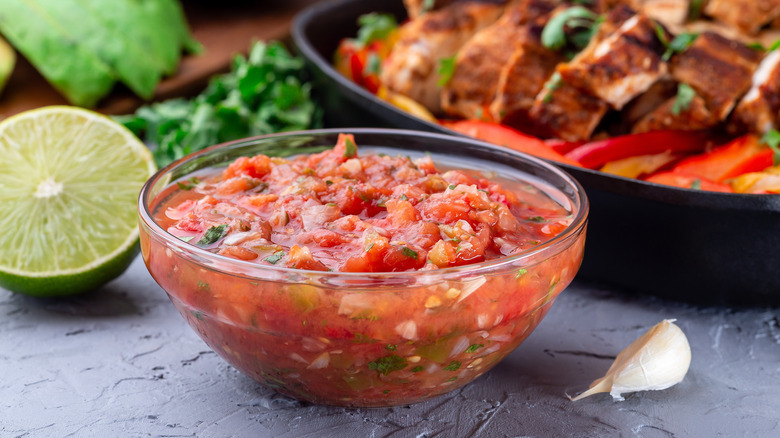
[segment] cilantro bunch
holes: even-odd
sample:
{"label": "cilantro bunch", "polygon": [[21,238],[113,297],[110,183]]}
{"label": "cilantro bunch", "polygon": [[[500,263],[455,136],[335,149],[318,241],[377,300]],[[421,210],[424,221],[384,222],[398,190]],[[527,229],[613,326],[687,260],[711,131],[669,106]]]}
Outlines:
{"label": "cilantro bunch", "polygon": [[193,99],[174,99],[142,107],[133,115],[117,117],[117,119],[152,147],[157,165],[161,167],[188,154],[215,144],[256,135],[313,128],[321,125],[321,112],[311,97],[311,84],[305,80],[304,60],[290,54],[280,42],[265,43],[257,42],[251,48],[247,58],[240,55],[235,58],[231,72],[212,79],[206,90]]}

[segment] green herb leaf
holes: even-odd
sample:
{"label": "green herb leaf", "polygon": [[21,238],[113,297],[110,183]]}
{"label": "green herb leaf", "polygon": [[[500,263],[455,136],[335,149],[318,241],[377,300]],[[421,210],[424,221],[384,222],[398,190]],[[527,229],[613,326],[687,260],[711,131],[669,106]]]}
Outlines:
{"label": "green herb leaf", "polygon": [[418,253],[415,251],[405,246],[402,249],[402,254],[406,256],[415,259],[419,258],[418,257]]}
{"label": "green herb leaf", "polygon": [[421,9],[421,13],[423,14],[429,11],[433,10],[433,9],[435,5],[435,0],[423,0],[422,6]]}
{"label": "green herb leaf", "polygon": [[196,244],[199,245],[206,246],[212,244],[222,238],[228,226],[229,225],[223,224],[222,225],[210,227]]}
{"label": "green herb leaf", "polygon": [[760,141],[761,143],[767,145],[774,152],[773,157],[773,165],[777,166],[780,162],[780,132],[775,129],[771,129],[764,134]]}
{"label": "green herb leaf", "polygon": [[384,347],[388,350],[391,351],[396,351],[397,348],[396,345],[392,344],[388,344]]}
{"label": "green herb leaf", "polygon": [[558,89],[563,83],[563,79],[561,75],[556,71],[551,76],[548,81],[544,84],[544,88],[548,91],[543,100],[543,103],[549,103],[552,99],[552,92]]}
{"label": "green herb leaf", "polygon": [[311,99],[311,84],[306,80],[307,76],[303,59],[294,56],[279,42],[265,43],[257,42],[250,49],[248,57],[236,56],[230,73],[213,77],[205,91],[193,99],[173,99],[139,108],[134,115],[115,118],[153,147],[155,161],[160,168],[190,153],[211,145],[241,138],[275,132],[306,129],[321,126],[322,114]]}
{"label": "green herb leaf", "polygon": [[189,181],[181,182],[182,181],[177,182],[177,186],[182,190],[190,190],[196,187],[200,182],[199,178],[193,177],[188,180]]}
{"label": "green herb leaf", "polygon": [[689,85],[681,82],[678,86],[678,91],[674,102],[671,111],[673,115],[679,115],[683,111],[687,111],[689,108],[693,99],[696,95],[695,90]]}
{"label": "green herb leaf", "polygon": [[284,251],[278,251],[271,255],[263,259],[271,264],[275,264],[281,260],[286,254]]}
{"label": "green herb leaf", "polygon": [[[597,14],[581,6],[573,6],[558,13],[552,17],[542,31],[541,38],[542,45],[546,48],[552,50],[559,50],[565,46],[567,42],[566,27],[585,27],[590,33],[587,41],[594,35],[597,27],[601,20]],[[587,45],[586,41],[583,41],[584,37],[579,37],[577,47],[584,47],[583,42]]]}
{"label": "green herb leaf", "polygon": [[696,190],[701,190],[701,185],[702,187],[701,180],[697,178],[692,181],[690,188]]}
{"label": "green herb leaf", "polygon": [[482,344],[471,344],[465,351],[465,353],[469,353],[470,354],[476,352],[477,349],[484,347],[484,345]]}
{"label": "green herb leaf", "polygon": [[344,157],[347,158],[354,158],[357,154],[357,147],[355,143],[351,139],[347,137],[345,141],[345,148]]}
{"label": "green herb leaf", "polygon": [[459,361],[451,361],[449,365],[444,368],[444,370],[451,371],[455,371],[459,369],[461,365],[461,362]]}
{"label": "green herb leaf", "polygon": [[547,222],[547,221],[544,217],[540,216],[532,216],[534,217],[530,217],[527,219],[526,220],[530,222],[543,223]]}
{"label": "green herb leaf", "polygon": [[515,276],[516,279],[518,279],[523,276],[527,273],[527,269],[522,268],[518,270]]}
{"label": "green herb leaf", "polygon": [[421,366],[417,366],[413,368],[412,369],[411,371],[415,373],[422,371],[424,368]]}
{"label": "green herb leaf", "polygon": [[454,75],[456,66],[455,61],[455,56],[444,58],[439,60],[438,78],[437,85],[442,87],[448,84]]}
{"label": "green herb leaf", "polygon": [[704,2],[704,0],[691,0],[688,16],[690,21],[694,21],[699,19],[701,17],[701,13]]}
{"label": "green herb leaf", "polygon": [[[662,56],[663,61],[668,61],[674,53],[683,53],[698,37],[699,33],[683,33],[678,35],[670,42],[667,41],[663,29],[657,24],[656,31],[659,36],[659,40],[668,48]],[[661,35],[663,35],[663,39],[661,39]]]}
{"label": "green herb leaf", "polygon": [[368,363],[368,367],[370,370],[374,370],[386,376],[387,375],[392,372],[401,370],[407,367],[408,363],[406,359],[396,355],[389,355]]}
{"label": "green herb leaf", "polygon": [[404,201],[408,201],[408,197],[404,194],[401,194],[400,199]]}
{"label": "green herb leaf", "polygon": [[374,13],[368,13],[360,16],[357,21],[360,27],[357,34],[356,43],[361,46],[367,45],[374,41],[386,39],[398,26],[394,16],[390,14]]}
{"label": "green herb leaf", "polygon": [[365,67],[363,73],[366,76],[375,75],[379,75],[381,71],[381,60],[377,54],[373,52],[368,54]]}

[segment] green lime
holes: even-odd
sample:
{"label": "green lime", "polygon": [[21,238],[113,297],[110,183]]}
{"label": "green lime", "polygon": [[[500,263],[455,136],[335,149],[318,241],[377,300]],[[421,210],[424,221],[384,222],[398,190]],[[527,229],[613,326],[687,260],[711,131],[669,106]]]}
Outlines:
{"label": "green lime", "polygon": [[141,186],[156,170],[150,151],[126,128],[106,117],[88,110],[64,106],[51,106],[21,113],[0,122],[0,286],[12,291],[37,296],[57,296],[77,294],[95,289],[121,274],[133,260],[138,250],[137,199]]}

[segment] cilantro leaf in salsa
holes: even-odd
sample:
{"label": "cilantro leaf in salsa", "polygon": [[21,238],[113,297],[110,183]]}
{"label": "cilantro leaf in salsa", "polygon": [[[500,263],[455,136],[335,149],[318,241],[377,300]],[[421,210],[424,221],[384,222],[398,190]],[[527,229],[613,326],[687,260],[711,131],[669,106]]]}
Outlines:
{"label": "cilantro leaf in salsa", "polygon": [[275,264],[281,260],[286,254],[284,251],[278,251],[276,252],[270,256],[266,257],[264,260],[272,264]]}
{"label": "cilantro leaf in salsa", "polygon": [[408,363],[406,359],[397,355],[389,355],[368,363],[368,368],[371,370],[375,370],[383,375],[387,375],[392,372],[401,370],[407,367]]}
{"label": "cilantro leaf in salsa", "polygon": [[204,246],[209,245],[219,240],[224,235],[227,228],[227,224],[223,224],[218,226],[213,226],[208,229],[203,236],[196,244]]}
{"label": "cilantro leaf in salsa", "polygon": [[190,153],[212,145],[240,138],[283,131],[308,129],[321,126],[322,113],[311,98],[311,85],[307,80],[303,59],[291,55],[280,42],[263,43],[258,41],[251,47],[248,57],[236,56],[231,73],[214,77],[202,93],[193,99],[174,99],[141,107],[132,115],[116,117],[117,121],[123,124],[153,148],[156,164],[161,167]]}
{"label": "cilantro leaf in salsa", "polygon": [[345,143],[345,148],[344,157],[347,158],[354,158],[357,154],[357,147],[355,143],[350,138],[346,138]]}

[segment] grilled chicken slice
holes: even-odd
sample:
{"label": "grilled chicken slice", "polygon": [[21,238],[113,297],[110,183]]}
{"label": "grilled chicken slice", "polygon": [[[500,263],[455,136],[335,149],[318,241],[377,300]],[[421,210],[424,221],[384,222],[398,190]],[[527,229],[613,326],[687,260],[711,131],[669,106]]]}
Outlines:
{"label": "grilled chicken slice", "polygon": [[404,0],[403,2],[407,11],[407,14],[410,19],[414,19],[430,11],[440,9],[456,1],[457,0]]}
{"label": "grilled chicken slice", "polygon": [[554,72],[557,65],[565,60],[562,54],[547,49],[541,45],[540,37],[542,26],[530,25],[525,28],[522,37],[507,61],[500,71],[496,86],[495,98],[490,105],[490,113],[493,119],[522,130],[527,123],[528,113],[545,83]]}
{"label": "grilled chicken slice", "polygon": [[655,23],[642,13],[630,14],[630,18],[624,19],[631,9],[624,5],[612,10],[589,45],[569,63],[558,66],[557,70],[566,82],[592,95],[602,99],[618,110],[635,97],[644,92],[655,82],[666,75],[668,70],[667,64],[660,58],[665,48],[656,35]]}
{"label": "grilled chicken slice", "polygon": [[700,130],[709,128],[717,124],[718,120],[708,109],[705,101],[700,96],[695,96],[688,104],[686,108],[679,108],[675,110],[676,97],[672,97],[645,116],[637,123],[633,127],[632,132],[637,133],[660,130]]}
{"label": "grilled chicken slice", "polygon": [[725,120],[733,109],[737,101],[751,86],[753,73],[758,66],[761,57],[760,53],[736,41],[728,39],[712,32],[706,32],[699,35],[687,50],[673,57],[671,64],[671,74],[675,80],[689,85],[703,98],[712,114],[720,121]]}
{"label": "grilled chicken slice", "polygon": [[658,21],[668,28],[677,29],[684,24],[688,17],[690,8],[690,0],[629,0],[628,3],[636,10],[641,11],[650,18]]}
{"label": "grilled chicken slice", "polygon": [[451,4],[443,9],[429,12],[401,26],[398,41],[382,66],[381,79],[382,84],[392,91],[406,96],[420,103],[436,114],[441,111],[441,88],[437,83],[439,79],[438,71],[441,60],[452,56],[478,31],[495,22],[503,11],[505,4],[485,1],[465,1]]}
{"label": "grilled chicken slice", "polygon": [[[510,6],[498,21],[475,34],[459,51],[455,59],[455,70],[451,79],[444,87],[442,94],[442,108],[446,113],[466,118],[481,118],[489,105],[494,99],[502,70],[518,47],[526,46],[526,40],[530,38],[538,45],[538,36],[541,32],[541,27],[530,29],[532,25],[545,19],[559,2],[555,0],[523,0]],[[549,71],[539,82],[539,89],[549,75]],[[536,66],[526,63],[529,69],[535,70]],[[538,88],[531,95],[531,99],[538,92]]]}
{"label": "grilled chicken slice", "polygon": [[531,133],[544,138],[558,138],[568,141],[579,141],[589,139],[608,109],[608,105],[604,101],[581,92],[573,86],[564,82],[551,80],[546,83],[544,88],[539,92],[529,112],[529,118],[533,125],[529,125],[528,129]]}
{"label": "grilled chicken slice", "polygon": [[704,14],[709,16],[716,20],[736,28],[745,33],[751,35],[756,35],[761,28],[780,16],[780,0],[709,0],[703,10]]}
{"label": "grilled chicken slice", "polygon": [[742,99],[737,105],[732,116],[732,121],[739,129],[759,133],[764,133],[778,126],[778,117],[780,113],[780,51],[776,50],[769,53],[762,61],[752,78],[752,86]]}

